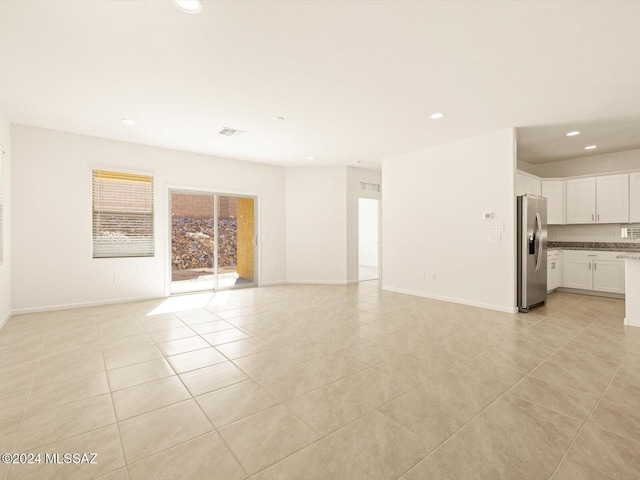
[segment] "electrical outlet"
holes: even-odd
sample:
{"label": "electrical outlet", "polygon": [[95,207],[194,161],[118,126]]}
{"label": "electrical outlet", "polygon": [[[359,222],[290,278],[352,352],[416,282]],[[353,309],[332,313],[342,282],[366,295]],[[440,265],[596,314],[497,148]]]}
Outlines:
{"label": "electrical outlet", "polygon": [[437,275],[436,273],[432,273],[432,279],[435,280],[437,279]]}
{"label": "electrical outlet", "polygon": [[118,274],[114,274],[113,277],[113,283],[116,284],[120,283],[120,275]]}
{"label": "electrical outlet", "polygon": [[426,276],[425,278],[425,273],[424,271],[420,271],[419,273],[419,277],[421,280],[425,280]]}

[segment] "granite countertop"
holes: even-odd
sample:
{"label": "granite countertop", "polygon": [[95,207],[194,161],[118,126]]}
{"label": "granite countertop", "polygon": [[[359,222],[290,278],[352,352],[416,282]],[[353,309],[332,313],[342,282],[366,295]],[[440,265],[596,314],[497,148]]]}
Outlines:
{"label": "granite countertop", "polygon": [[634,242],[576,242],[554,241],[547,241],[547,250],[559,249],[572,250],[610,251],[629,252],[637,252],[640,256],[640,243]]}
{"label": "granite countertop", "polygon": [[640,253],[638,254],[625,254],[617,255],[616,258],[623,259],[636,260],[640,260]]}

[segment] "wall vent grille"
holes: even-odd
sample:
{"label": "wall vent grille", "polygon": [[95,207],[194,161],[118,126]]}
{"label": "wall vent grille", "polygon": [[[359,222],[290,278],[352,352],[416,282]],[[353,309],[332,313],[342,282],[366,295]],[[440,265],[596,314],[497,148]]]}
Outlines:
{"label": "wall vent grille", "polygon": [[365,191],[380,192],[381,192],[381,185],[379,184],[364,182],[360,182],[360,189]]}
{"label": "wall vent grille", "polygon": [[639,239],[640,237],[640,228],[636,227],[628,227],[626,228],[622,228],[622,235],[621,235],[623,239]]}

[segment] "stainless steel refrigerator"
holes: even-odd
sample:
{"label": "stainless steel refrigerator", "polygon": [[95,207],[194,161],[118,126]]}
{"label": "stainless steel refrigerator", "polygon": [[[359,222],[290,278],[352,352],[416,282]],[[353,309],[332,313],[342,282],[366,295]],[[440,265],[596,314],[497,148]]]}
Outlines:
{"label": "stainless steel refrigerator", "polygon": [[518,234],[517,239],[518,294],[517,299],[519,312],[527,312],[532,308],[544,304],[547,297],[547,198],[527,194],[517,197],[517,224]]}

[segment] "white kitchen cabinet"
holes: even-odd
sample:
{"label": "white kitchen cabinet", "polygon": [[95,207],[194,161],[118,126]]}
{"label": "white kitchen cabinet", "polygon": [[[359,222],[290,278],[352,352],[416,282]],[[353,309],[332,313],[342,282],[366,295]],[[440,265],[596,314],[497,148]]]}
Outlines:
{"label": "white kitchen cabinet", "polygon": [[616,174],[596,177],[596,223],[629,223],[629,174]]}
{"label": "white kitchen cabinet", "polygon": [[630,223],[640,223],[640,172],[629,173],[629,201],[630,211],[629,213],[630,217],[629,219]]}
{"label": "white kitchen cabinet", "polygon": [[547,251],[547,291],[551,291],[562,286],[563,277],[562,276],[562,251],[556,250]]}
{"label": "white kitchen cabinet", "polygon": [[566,224],[611,223],[629,223],[629,174],[617,174],[602,176],[571,179],[566,180]]}
{"label": "white kitchen cabinet", "polygon": [[593,290],[592,259],[586,255],[586,252],[578,251],[571,251],[565,250],[563,253],[563,286],[567,288],[572,288],[588,290]]}
{"label": "white kitchen cabinet", "polygon": [[595,222],[596,198],[596,181],[595,177],[589,177],[585,178],[571,179],[566,181],[566,224],[582,224]]}
{"label": "white kitchen cabinet", "polygon": [[625,293],[625,267],[624,260],[604,260],[600,259],[593,262],[593,290],[597,291],[615,293]]}
{"label": "white kitchen cabinet", "polygon": [[618,252],[582,251],[564,250],[563,255],[563,287],[612,293],[625,293],[624,283],[625,267],[624,260],[617,259]]}
{"label": "white kitchen cabinet", "polygon": [[541,196],[541,180],[533,177],[528,177],[528,179],[526,183],[527,187],[527,193],[533,194],[534,195]]}
{"label": "white kitchen cabinet", "polygon": [[541,180],[536,177],[526,174],[517,171],[516,176],[516,196],[522,196],[520,195],[530,194],[534,195],[541,196]]}
{"label": "white kitchen cabinet", "polygon": [[541,180],[541,195],[547,199],[547,223],[550,225],[566,224],[566,210],[565,206],[566,188],[566,180]]}

